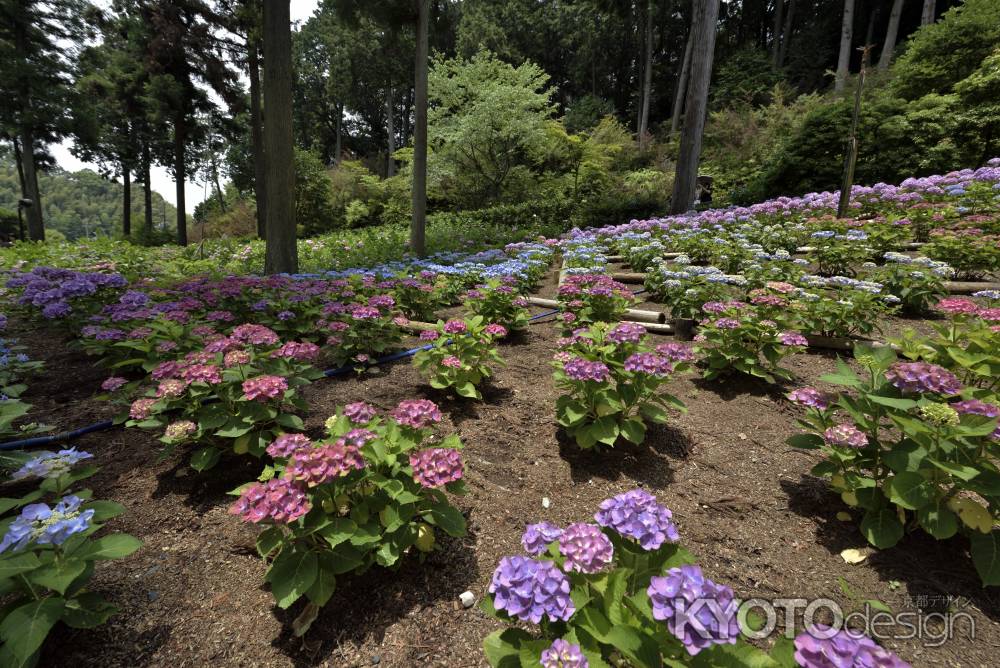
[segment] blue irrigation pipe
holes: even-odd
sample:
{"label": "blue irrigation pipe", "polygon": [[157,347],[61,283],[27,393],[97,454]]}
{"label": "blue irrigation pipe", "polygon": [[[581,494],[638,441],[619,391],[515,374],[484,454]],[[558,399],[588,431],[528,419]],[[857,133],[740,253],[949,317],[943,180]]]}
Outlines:
{"label": "blue irrigation pipe", "polygon": [[[7,451],[54,444],[54,443],[74,440],[88,434],[110,429],[114,427],[114,422],[110,420],[105,420],[74,430],[50,435],[12,441],[0,444],[0,451]],[[432,344],[418,347],[390,354],[377,359],[370,366],[377,366],[409,357],[422,350],[430,349]],[[350,364],[338,368],[330,369],[323,372],[324,377],[331,378],[348,372],[354,369]],[[558,313],[559,308],[530,317],[529,323]],[[646,290],[641,290],[633,294],[639,295]]]}

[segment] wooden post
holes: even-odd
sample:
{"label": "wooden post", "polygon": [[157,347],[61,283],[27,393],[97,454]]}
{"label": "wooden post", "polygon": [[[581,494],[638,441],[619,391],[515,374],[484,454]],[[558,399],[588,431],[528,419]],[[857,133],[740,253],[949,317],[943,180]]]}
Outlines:
{"label": "wooden post", "polygon": [[847,143],[843,177],[837,213],[837,218],[845,218],[849,207],[851,190],[853,183],[858,150],[858,139],[857,135],[859,122],[863,87],[866,75],[869,57],[872,46],[868,45],[861,48],[863,54],[856,92],[850,133]]}

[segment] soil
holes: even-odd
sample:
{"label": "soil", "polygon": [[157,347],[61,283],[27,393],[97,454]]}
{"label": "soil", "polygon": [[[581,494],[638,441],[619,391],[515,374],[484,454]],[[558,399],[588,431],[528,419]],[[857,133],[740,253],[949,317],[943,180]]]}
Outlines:
{"label": "soil", "polygon": [[[335,406],[363,399],[387,410],[404,398],[426,397],[438,402],[446,416],[441,432],[458,431],[464,443],[469,494],[455,500],[470,522],[466,539],[448,539],[422,564],[411,558],[397,571],[376,570],[338,581],[338,590],[303,641],[287,631],[299,608],[277,610],[263,578],[266,568],[254,550],[255,529],[226,512],[233,499],[226,492],[257,476],[259,462],[231,460],[203,476],[192,473],[181,456],[158,462],[159,444],[150,432],[119,428],[82,437],[76,445],[94,454],[102,469],[90,482],[96,496],[121,502],[128,511],[109,526],[142,539],[143,547],[129,559],[100,563],[91,586],[121,608],[105,626],[83,632],[58,626],[45,646],[39,666],[123,666],[484,666],[481,640],[500,625],[475,608],[463,609],[458,596],[469,589],[480,599],[501,556],[522,553],[519,540],[525,524],[545,520],[562,525],[591,518],[601,500],[636,487],[648,489],[673,511],[685,546],[697,556],[707,576],[732,587],[739,598],[831,598],[847,610],[861,610],[866,600],[879,600],[894,611],[960,611],[969,615],[939,647],[918,639],[884,643],[915,666],[996,666],[1000,661],[1000,594],[980,585],[963,538],[938,542],[915,532],[890,551],[871,551],[857,528],[858,518],[844,522],[836,516],[847,509],[825,483],[807,474],[818,456],[786,445],[800,410],[782,397],[793,385],[824,385],[818,378],[834,369],[834,354],[798,354],[785,361],[798,380],[780,387],[739,379],[704,382],[694,374],[671,381],[666,389],[689,406],[666,426],[651,429],[646,445],[585,453],[561,435],[553,419],[555,395],[549,363],[558,333],[555,323],[542,321],[500,350],[507,363],[477,403],[432,391],[405,360],[363,374],[318,382],[307,389],[307,430],[318,432]],[[64,431],[111,416],[113,408],[91,399],[105,373],[76,351],[55,331],[12,332],[48,365],[24,398],[36,405],[32,414]],[[869,556],[860,564],[847,564],[839,552],[858,547]],[[548,279],[541,294],[553,295],[554,278]],[[905,323],[891,321],[886,328],[897,332]]]}

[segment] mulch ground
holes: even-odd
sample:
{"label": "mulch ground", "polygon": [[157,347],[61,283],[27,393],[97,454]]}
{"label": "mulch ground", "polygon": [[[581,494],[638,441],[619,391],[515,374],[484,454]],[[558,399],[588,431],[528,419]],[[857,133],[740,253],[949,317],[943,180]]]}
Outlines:
{"label": "mulch ground", "polygon": [[[823,385],[819,378],[835,368],[833,354],[798,354],[785,361],[798,380],[781,388],[736,378],[705,383],[693,374],[671,381],[666,389],[686,402],[689,410],[664,427],[653,428],[645,445],[582,453],[560,433],[553,419],[555,395],[549,363],[558,333],[555,323],[543,322],[501,348],[507,364],[484,391],[484,402],[469,402],[433,391],[405,360],[357,376],[320,381],[307,389],[307,429],[316,436],[335,406],[362,399],[387,410],[405,398],[426,397],[438,402],[446,416],[441,433],[457,432],[464,442],[469,494],[455,500],[469,521],[468,537],[448,540],[422,564],[408,559],[396,572],[377,569],[338,582],[338,590],[303,641],[287,631],[298,609],[277,610],[263,579],[266,568],[254,550],[255,529],[227,513],[230,490],[259,474],[260,462],[231,460],[205,475],[194,475],[181,455],[158,463],[159,442],[148,432],[119,429],[89,435],[77,441],[103,468],[90,482],[96,496],[121,502],[128,510],[110,526],[137,536],[145,545],[129,559],[99,564],[92,586],[121,608],[104,627],[83,631],[57,627],[44,649],[40,666],[123,666],[484,666],[480,642],[499,625],[475,608],[463,609],[457,597],[469,589],[480,599],[501,556],[522,553],[519,540],[525,524],[545,520],[562,525],[591,518],[601,500],[636,487],[648,489],[673,511],[685,546],[695,554],[708,576],[732,587],[739,598],[832,598],[846,610],[858,610],[871,598],[896,611],[946,611],[948,605],[972,618],[958,623],[950,640],[936,644],[918,638],[885,643],[914,666],[996,666],[1000,661],[1000,594],[980,586],[963,538],[938,542],[917,533],[853,566],[838,556],[846,547],[867,550],[855,523],[835,518],[845,507],[823,482],[808,475],[817,455],[787,446],[799,410],[782,397],[795,384]],[[57,332],[14,332],[47,366],[25,397],[36,406],[32,415],[65,430],[111,416],[113,409],[92,399],[105,372],[71,349]],[[886,327],[896,332],[907,323],[891,321]],[[931,624],[930,634],[937,638],[942,625]]]}

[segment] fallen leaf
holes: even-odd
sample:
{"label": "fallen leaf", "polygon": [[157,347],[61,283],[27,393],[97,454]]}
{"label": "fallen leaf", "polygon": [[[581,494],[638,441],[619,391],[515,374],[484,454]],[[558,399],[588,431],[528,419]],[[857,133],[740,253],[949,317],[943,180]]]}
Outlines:
{"label": "fallen leaf", "polygon": [[850,548],[842,551],[840,554],[844,561],[850,564],[857,564],[863,562],[869,556],[857,549]]}

